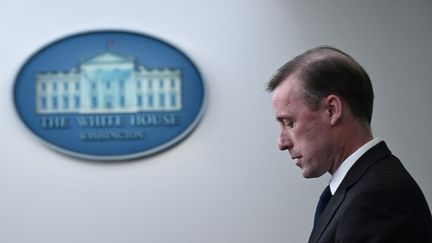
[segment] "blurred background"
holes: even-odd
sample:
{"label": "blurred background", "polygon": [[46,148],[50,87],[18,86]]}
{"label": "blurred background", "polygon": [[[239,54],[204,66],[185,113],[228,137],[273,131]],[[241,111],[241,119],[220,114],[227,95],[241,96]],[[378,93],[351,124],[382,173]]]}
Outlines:
{"label": "blurred background", "polygon": [[[376,98],[372,128],[375,135],[384,139],[421,186],[430,206],[432,202],[432,165],[429,153],[432,149],[430,122],[432,116],[431,47],[432,2],[428,0],[403,1],[395,0],[362,1],[328,0],[321,1],[297,0],[224,0],[217,1],[175,0],[83,0],[69,1],[47,0],[3,0],[0,15],[1,40],[0,109],[2,116],[0,120],[0,242],[10,243],[31,242],[58,243],[133,242],[166,243],[217,243],[306,242],[312,227],[313,215],[319,194],[328,182],[329,175],[316,179],[304,179],[287,152],[277,151],[278,127],[274,119],[269,94],[265,92],[265,85],[277,68],[296,55],[316,45],[332,45],[349,53],[367,70],[373,82]],[[109,163],[85,161],[68,157],[53,151],[42,143],[20,121],[15,111],[12,91],[15,77],[22,64],[36,51],[48,43],[64,36],[86,31],[108,29],[128,30],[154,36],[174,45],[187,54],[199,68],[207,84],[208,102],[203,119],[191,135],[177,146],[157,155],[126,162]]]}

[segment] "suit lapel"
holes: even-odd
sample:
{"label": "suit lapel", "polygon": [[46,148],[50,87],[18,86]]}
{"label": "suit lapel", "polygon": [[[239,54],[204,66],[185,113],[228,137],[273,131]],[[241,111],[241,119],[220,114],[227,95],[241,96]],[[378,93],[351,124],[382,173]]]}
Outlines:
{"label": "suit lapel", "polygon": [[344,200],[347,192],[363,175],[367,170],[370,166],[378,160],[390,154],[392,154],[384,142],[380,142],[369,150],[357,160],[355,164],[351,168],[348,172],[340,185],[338,189],[329,202],[322,215],[318,223],[312,232],[308,243],[314,243],[318,241],[324,232],[328,225],[334,217],[338,209]]}

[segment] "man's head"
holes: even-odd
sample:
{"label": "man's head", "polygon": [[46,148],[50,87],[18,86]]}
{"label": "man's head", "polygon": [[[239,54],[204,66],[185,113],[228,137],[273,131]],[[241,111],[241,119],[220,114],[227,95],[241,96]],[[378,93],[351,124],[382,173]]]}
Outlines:
{"label": "man's head", "polygon": [[315,109],[319,103],[321,99],[331,94],[337,95],[344,100],[350,108],[353,114],[358,118],[367,122],[371,123],[374,96],[371,82],[367,73],[351,56],[333,47],[327,46],[324,46],[311,49],[293,59],[281,67],[272,79],[268,83],[267,90],[271,92],[291,75],[295,73],[298,77],[304,90],[304,101],[311,109]]}
{"label": "man's head", "polygon": [[269,82],[267,88],[273,95],[273,105],[277,119],[281,126],[281,132],[279,146],[281,150],[289,150],[292,157],[302,169],[304,177],[318,177],[328,171],[332,173],[336,170],[342,161],[354,151],[359,144],[363,143],[365,138],[370,136],[370,124],[372,115],[373,99],[373,92],[370,80],[366,72],[355,60],[345,53],[332,47],[319,47],[310,50],[296,57],[280,68],[275,76]]}

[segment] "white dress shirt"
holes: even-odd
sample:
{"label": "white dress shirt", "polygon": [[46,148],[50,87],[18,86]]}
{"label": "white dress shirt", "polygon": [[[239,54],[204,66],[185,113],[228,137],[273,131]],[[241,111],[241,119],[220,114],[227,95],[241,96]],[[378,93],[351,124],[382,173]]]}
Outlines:
{"label": "white dress shirt", "polygon": [[333,175],[330,181],[330,189],[333,196],[341,183],[351,167],[352,167],[359,158],[370,149],[382,141],[382,139],[378,137],[371,140],[358,149],[343,161],[339,167]]}

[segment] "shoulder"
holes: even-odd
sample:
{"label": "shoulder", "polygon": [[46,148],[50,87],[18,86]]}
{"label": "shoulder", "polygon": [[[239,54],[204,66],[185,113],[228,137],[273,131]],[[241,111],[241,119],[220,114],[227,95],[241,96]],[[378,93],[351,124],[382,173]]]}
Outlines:
{"label": "shoulder", "polygon": [[385,206],[389,203],[396,203],[404,205],[409,209],[409,205],[421,204],[426,201],[420,188],[413,178],[405,168],[399,159],[393,155],[389,154],[371,164],[362,174],[357,181],[345,189],[345,199],[348,203],[352,201],[357,203],[362,202],[373,204],[377,207],[381,201]]}
{"label": "shoulder", "polygon": [[348,187],[346,191],[347,195],[357,196],[359,194],[365,196],[378,192],[383,195],[380,197],[389,196],[396,197],[402,199],[406,197],[410,197],[415,194],[422,194],[418,185],[410,174],[405,168],[401,162],[396,156],[390,154],[385,156],[371,164],[363,173],[359,178],[357,182]]}
{"label": "shoulder", "polygon": [[[389,232],[393,234],[400,235],[395,232],[403,232],[409,235],[418,234],[426,224],[430,231],[431,218],[429,209],[423,194],[415,181],[403,166],[399,159],[390,154],[378,160],[365,170],[360,178],[343,192],[338,192],[343,194],[344,199],[336,215],[339,234],[341,236],[348,237],[352,236],[361,237],[358,231],[361,227],[369,237],[379,229],[382,233]],[[384,237],[391,237],[387,235]]]}

